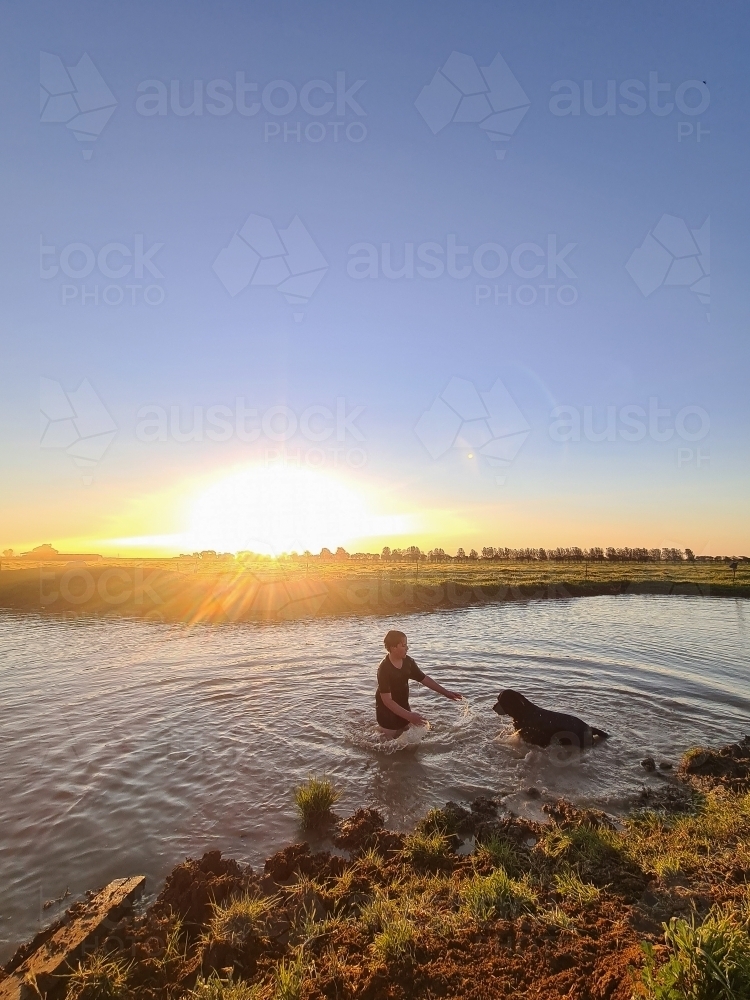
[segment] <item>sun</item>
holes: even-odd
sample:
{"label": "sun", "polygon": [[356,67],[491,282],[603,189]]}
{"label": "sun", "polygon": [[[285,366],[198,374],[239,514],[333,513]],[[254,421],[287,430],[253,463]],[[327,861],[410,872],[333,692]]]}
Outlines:
{"label": "sun", "polygon": [[334,475],[317,470],[284,465],[244,467],[226,475],[202,491],[191,504],[186,541],[196,550],[208,549],[233,552],[247,550],[272,556],[291,551],[317,551],[326,546],[332,548],[372,534],[379,520],[362,493]]}

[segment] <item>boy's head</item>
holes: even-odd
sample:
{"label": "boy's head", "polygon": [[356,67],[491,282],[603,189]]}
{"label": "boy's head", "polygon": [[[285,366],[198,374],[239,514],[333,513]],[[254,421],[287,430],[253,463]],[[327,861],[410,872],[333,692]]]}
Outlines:
{"label": "boy's head", "polygon": [[397,630],[389,630],[384,639],[384,645],[389,653],[397,647],[403,645],[405,648],[407,645],[407,637],[404,632]]}

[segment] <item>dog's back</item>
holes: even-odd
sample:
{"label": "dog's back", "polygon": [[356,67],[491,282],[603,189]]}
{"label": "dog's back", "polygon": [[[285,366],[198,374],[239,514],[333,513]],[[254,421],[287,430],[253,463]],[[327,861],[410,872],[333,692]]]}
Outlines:
{"label": "dog's back", "polygon": [[507,714],[511,716],[519,734],[524,741],[544,747],[554,741],[564,745],[591,746],[595,741],[608,738],[608,734],[602,730],[588,725],[578,717],[569,714],[547,710],[536,705],[517,692],[508,689],[500,693],[494,709],[499,714]]}

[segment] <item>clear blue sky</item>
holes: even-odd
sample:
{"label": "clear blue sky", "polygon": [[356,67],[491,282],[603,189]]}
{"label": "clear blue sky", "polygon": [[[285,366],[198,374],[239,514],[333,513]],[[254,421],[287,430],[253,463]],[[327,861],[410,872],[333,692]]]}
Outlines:
{"label": "clear blue sky", "polygon": [[[256,461],[268,439],[188,442],[142,440],[142,407],[179,408],[188,423],[195,407],[228,406],[234,420],[237,396],[261,413],[285,405],[299,418],[307,406],[362,408],[333,473],[402,520],[403,544],[648,544],[737,553],[750,550],[747,516],[749,439],[747,6],[739,3],[380,3],[32,2],[3,9],[3,114],[2,365],[0,369],[1,544],[14,546],[177,532],[166,511],[166,495]],[[414,428],[454,378],[468,419],[474,402],[501,380],[529,432],[503,466],[489,462],[480,425],[457,432],[439,405],[430,425],[447,450],[434,458]],[[116,436],[90,466],[75,465],[64,433],[39,447],[40,377],[72,393],[86,378],[112,418]],[[252,214],[266,219],[267,284],[228,292],[212,266]],[[320,253],[278,256],[278,235],[297,215]],[[641,435],[623,420],[623,407],[649,408],[650,399],[670,413]],[[277,286],[290,269],[317,272],[302,300],[289,302]],[[468,277],[424,276],[421,252],[445,268],[451,244],[468,248],[451,269]],[[242,284],[243,269],[259,265],[249,237],[223,273]],[[485,102],[526,109],[514,128],[500,115],[494,142]],[[559,405],[580,428],[579,440],[557,441],[552,412]],[[703,225],[710,216],[711,300],[690,289],[708,269]],[[352,277],[352,259],[374,252],[379,276]],[[554,114],[552,99],[578,90],[581,113]],[[598,431],[614,406],[613,440],[594,441],[586,406]],[[494,440],[508,435],[508,407],[489,428]],[[499,52],[516,84],[487,72]],[[409,244],[415,256],[411,277],[385,278],[404,266]],[[306,453],[315,443],[299,433],[283,445]],[[373,547],[389,534],[384,528],[358,532]],[[200,114],[174,112],[171,90],[184,111],[198,93]],[[486,243],[502,247],[508,266],[491,247],[472,265],[474,251]],[[109,428],[95,421],[75,432],[84,439]],[[152,503],[162,512],[149,528],[144,510]],[[46,93],[40,118],[40,51]],[[148,262],[137,276],[139,238]]]}

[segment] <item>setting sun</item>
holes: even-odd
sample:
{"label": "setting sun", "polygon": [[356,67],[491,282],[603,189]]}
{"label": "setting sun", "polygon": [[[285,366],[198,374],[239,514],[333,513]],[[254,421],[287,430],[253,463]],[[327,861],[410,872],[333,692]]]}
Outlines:
{"label": "setting sun", "polygon": [[312,469],[280,465],[268,467],[252,466],[233,471],[199,493],[190,508],[188,528],[184,540],[185,547],[236,552],[247,549],[267,556],[291,551],[318,550],[323,546],[335,547],[355,539],[378,534],[384,529],[383,518],[374,513],[370,501],[359,492],[334,475]]}

